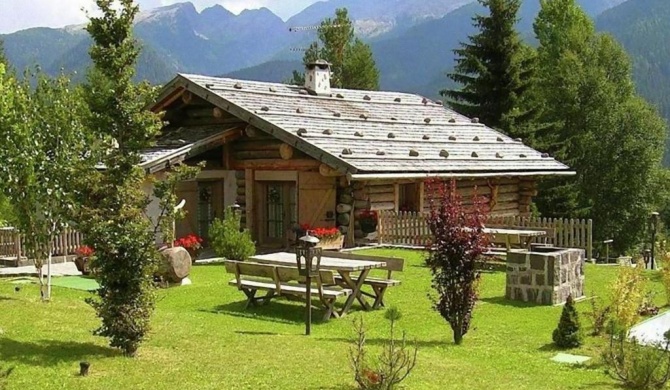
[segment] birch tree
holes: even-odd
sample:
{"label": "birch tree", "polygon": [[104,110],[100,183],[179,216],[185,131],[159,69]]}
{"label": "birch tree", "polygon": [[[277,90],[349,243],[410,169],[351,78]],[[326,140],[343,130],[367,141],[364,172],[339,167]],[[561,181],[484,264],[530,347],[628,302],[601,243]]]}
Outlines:
{"label": "birch tree", "polygon": [[[0,79],[0,120],[0,174],[4,194],[14,208],[16,227],[25,237],[26,256],[33,259],[39,274],[41,295],[44,300],[51,299],[51,264],[54,251],[53,242],[71,220],[75,206],[74,198],[77,190],[73,180],[86,162],[84,155],[86,144],[86,133],[81,121],[84,108],[83,101],[79,93],[73,89],[68,78],[64,76],[52,79],[42,75],[37,75],[37,85],[33,90],[26,79],[19,81],[12,75],[8,75],[1,63],[2,75]],[[43,269],[46,261],[47,272],[45,285]]]}

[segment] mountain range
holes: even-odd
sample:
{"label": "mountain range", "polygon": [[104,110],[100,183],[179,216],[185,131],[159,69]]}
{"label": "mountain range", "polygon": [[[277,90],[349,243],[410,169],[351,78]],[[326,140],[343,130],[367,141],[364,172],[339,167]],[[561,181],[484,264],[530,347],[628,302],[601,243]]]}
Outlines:
{"label": "mountain range", "polygon": [[[206,74],[267,81],[286,81],[294,70],[301,69],[302,50],[317,38],[314,26],[327,17],[332,17],[336,8],[347,7],[358,35],[371,45],[380,72],[382,89],[420,93],[435,98],[441,89],[452,86],[445,74],[454,64],[453,50],[475,32],[471,18],[486,11],[476,0],[328,0],[314,3],[285,22],[266,8],[244,11],[237,16],[218,4],[198,12],[192,3],[180,3],[143,12],[137,18],[135,32],[143,48],[138,67],[138,78],[161,84],[170,79],[178,72]],[[578,0],[583,9],[596,20],[597,30],[611,33],[622,43],[633,59],[635,80],[640,92],[670,119],[670,31],[670,0]],[[61,29],[35,28],[1,36],[10,62],[18,69],[39,65],[46,73],[76,72],[75,79],[82,78],[89,63],[88,50],[91,41],[82,26],[71,26]],[[524,0],[519,15],[518,28],[523,37],[533,42],[532,23],[540,8],[539,0]]]}

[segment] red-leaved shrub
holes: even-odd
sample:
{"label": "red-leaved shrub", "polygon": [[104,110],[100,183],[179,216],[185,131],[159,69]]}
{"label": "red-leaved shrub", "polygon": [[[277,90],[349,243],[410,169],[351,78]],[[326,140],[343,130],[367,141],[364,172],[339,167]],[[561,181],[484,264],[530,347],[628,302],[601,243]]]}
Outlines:
{"label": "red-leaved shrub", "polygon": [[432,235],[427,262],[433,276],[432,285],[438,294],[434,299],[434,307],[451,326],[455,344],[461,344],[464,335],[468,332],[473,311],[478,295],[479,270],[481,264],[478,260],[487,249],[489,241],[483,230],[486,215],[483,211],[483,199],[476,194],[476,187],[471,206],[465,208],[457,191],[456,184],[454,180],[450,182],[434,181],[427,183],[430,208],[428,223]]}

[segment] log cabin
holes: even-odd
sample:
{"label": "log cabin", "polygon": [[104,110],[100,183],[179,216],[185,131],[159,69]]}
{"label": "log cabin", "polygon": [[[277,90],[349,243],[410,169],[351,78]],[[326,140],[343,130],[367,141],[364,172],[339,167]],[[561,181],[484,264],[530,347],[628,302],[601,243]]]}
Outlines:
{"label": "log cabin", "polygon": [[477,118],[467,118],[445,107],[442,102],[409,93],[339,89],[331,88],[329,63],[318,61],[307,66],[304,86],[179,74],[163,88],[151,110],[162,114],[166,124],[155,147],[143,154],[142,166],[148,174],[159,177],[174,164],[206,162],[206,167],[195,180],[181,184],[178,195],[186,201],[187,218],[178,224],[177,235],[195,233],[207,238],[209,225],[229,205],[241,205],[243,222],[259,245],[265,247],[286,247],[295,228],[302,224],[318,227],[339,227],[349,246],[375,228],[369,219],[375,210],[423,211],[427,209],[427,180],[456,178],[459,192],[467,196],[478,186],[478,194],[486,197],[491,215],[528,215],[538,179],[549,176],[574,174],[568,167],[555,159],[480,123]]}

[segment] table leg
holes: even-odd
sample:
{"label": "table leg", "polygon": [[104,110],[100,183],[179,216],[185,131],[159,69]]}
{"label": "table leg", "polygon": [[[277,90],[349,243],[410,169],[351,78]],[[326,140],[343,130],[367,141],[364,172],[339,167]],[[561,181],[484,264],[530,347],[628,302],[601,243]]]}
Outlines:
{"label": "table leg", "polygon": [[354,282],[351,278],[348,272],[339,271],[342,278],[346,283],[348,287],[352,289],[352,293],[347,299],[343,308],[341,312],[341,316],[344,316],[350,309],[352,305],[354,300],[356,299],[360,302],[364,309],[368,311],[371,310],[371,306],[367,302],[361,293],[361,289],[370,270],[363,270],[358,277],[357,282]]}

